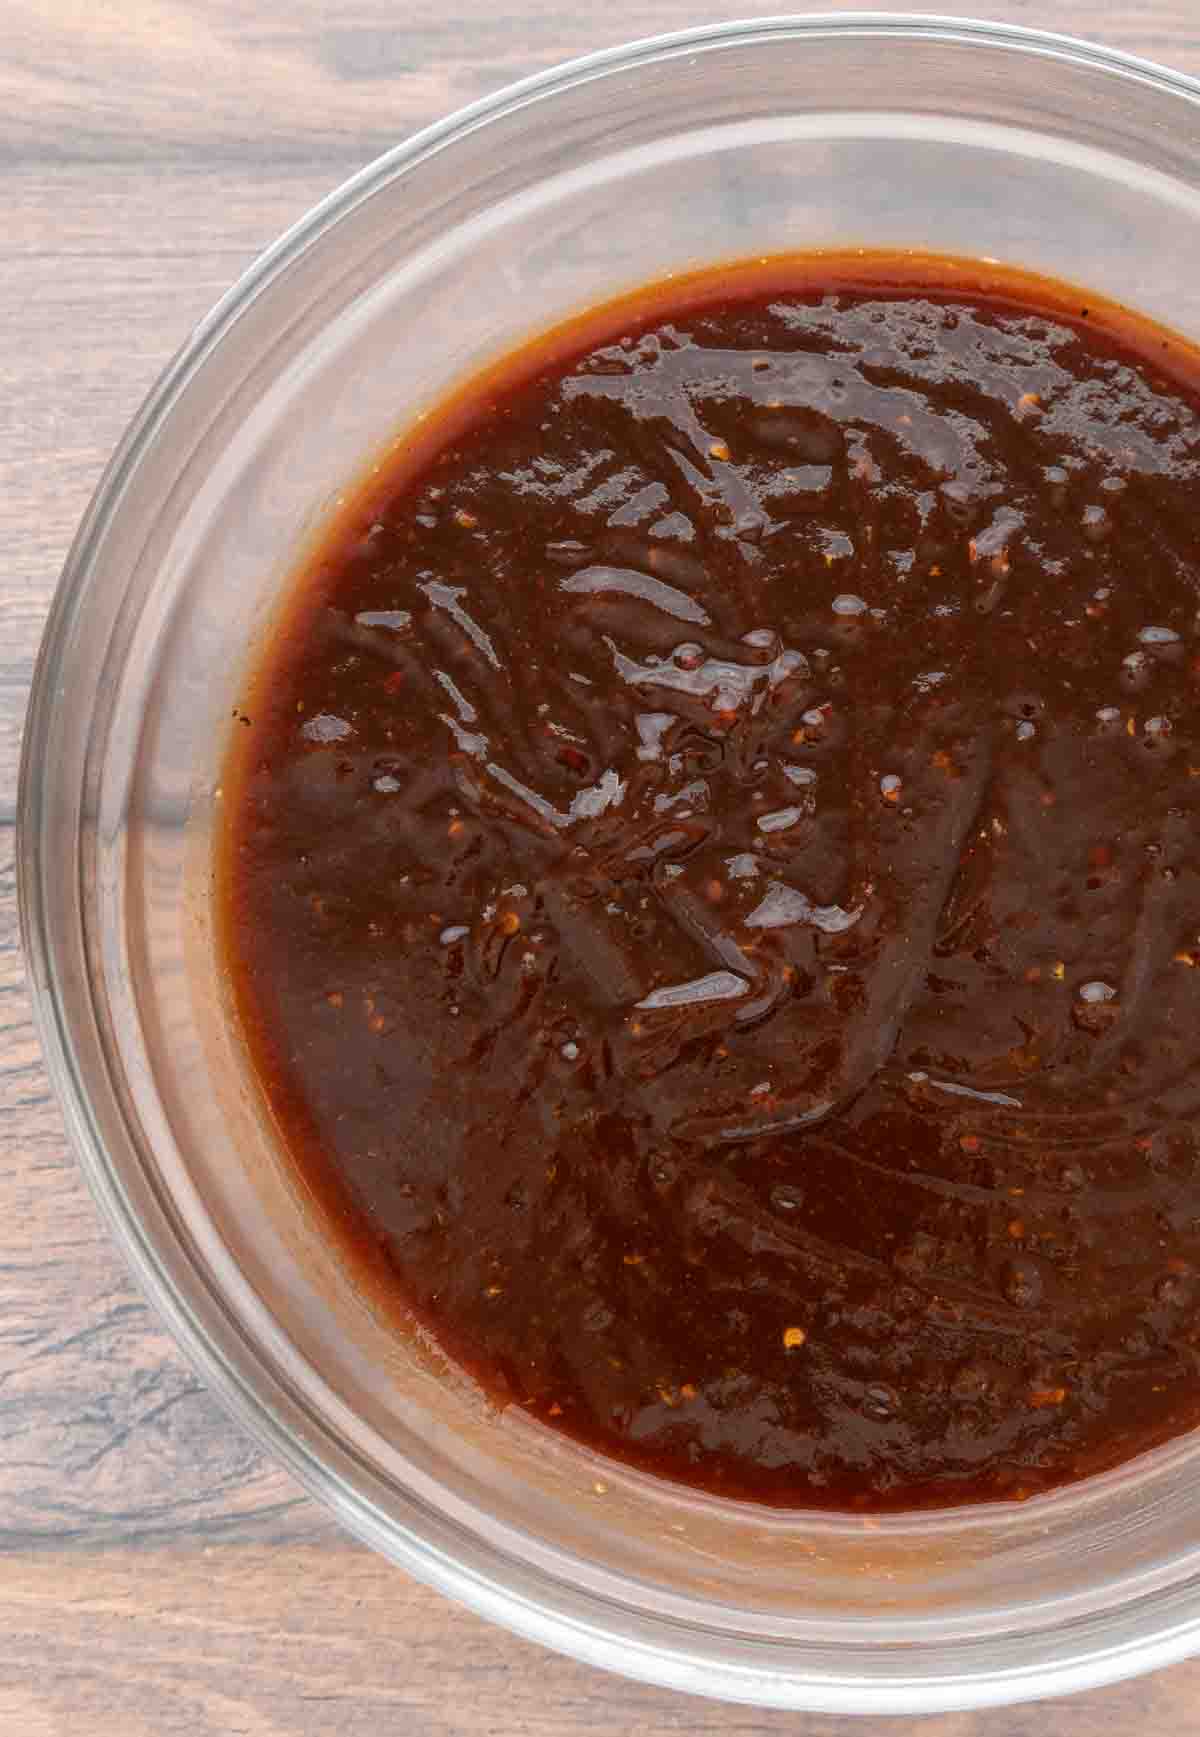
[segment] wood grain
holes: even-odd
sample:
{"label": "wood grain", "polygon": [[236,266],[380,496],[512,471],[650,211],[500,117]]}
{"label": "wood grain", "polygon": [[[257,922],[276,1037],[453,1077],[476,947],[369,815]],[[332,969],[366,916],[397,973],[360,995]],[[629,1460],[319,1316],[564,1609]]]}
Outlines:
{"label": "wood grain", "polygon": [[[1146,1731],[1162,1737],[1194,1737],[1200,1730],[1200,1664],[1062,1702],[908,1722],[775,1714],[723,1705],[619,1681],[485,1627],[474,1616],[430,1595],[380,1560],[346,1546],[275,1548],[211,1545],[183,1550],[48,1551],[12,1566],[0,1581],[0,1731],[26,1737],[81,1731],[133,1737],[289,1736],[327,1732],[332,1737],[462,1737],[779,1737],[1082,1737],[1113,1737]],[[31,1670],[6,1680],[6,1654]]]}
{"label": "wood grain", "polygon": [[[332,159],[364,161],[416,126],[501,85],[567,57],[662,31],[740,17],[770,16],[786,7],[715,0],[620,0],[604,7],[550,5],[549,0],[507,0],[455,9],[438,0],[409,0],[402,12],[385,0],[359,0],[334,8],[318,0],[246,5],[240,0],[125,0],[120,6],[88,0],[6,0],[5,67],[0,73],[0,95],[8,118],[0,135],[0,153],[11,161],[145,163],[146,153],[192,167],[205,162],[308,164]],[[993,0],[979,10],[995,20],[1080,33],[1190,70],[1200,64],[1194,0],[1153,0],[1121,7],[1091,0]],[[873,7],[846,5],[843,10],[903,11],[883,0]]]}
{"label": "wood grain", "polygon": [[[0,228],[0,519],[6,531],[0,579],[0,1733],[32,1737],[81,1730],[94,1737],[173,1733],[467,1733],[718,1732],[744,1737],[785,1730],[815,1737],[866,1730],[862,1723],[785,1719],[691,1702],[608,1679],[492,1631],[354,1546],[238,1433],[194,1379],[127,1279],[69,1156],[38,1052],[17,942],[12,829],[21,725],[36,646],[58,568],[105,459],[148,386],[196,321],[262,246],[361,163],[445,110],[571,54],[726,14],[720,0],[619,0],[601,9],[519,0],[499,4],[296,0],[4,0],[0,140],[6,220]],[[1073,1702],[921,1724],[922,1737],[1122,1737],[1145,1727],[1200,1737],[1200,1664]],[[992,0],[984,9],[1004,21],[1075,31],[1200,73],[1198,0],[1148,0],[1118,8],[1103,0]],[[732,2],[747,17],[779,9]]]}

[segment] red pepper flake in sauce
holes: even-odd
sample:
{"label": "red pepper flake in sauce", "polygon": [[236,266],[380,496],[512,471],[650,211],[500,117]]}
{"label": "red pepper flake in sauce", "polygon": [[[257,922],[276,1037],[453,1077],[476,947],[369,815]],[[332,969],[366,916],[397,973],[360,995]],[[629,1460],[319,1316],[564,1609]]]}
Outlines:
{"label": "red pepper flake in sauce", "polygon": [[1187,1109],[1200,1071],[1200,632],[1194,499],[1200,470],[1200,356],[1132,315],[999,266],[856,254],[746,263],[652,287],[529,346],[430,414],[343,503],[267,645],[221,777],[221,866],[227,963],[247,1044],[283,1140],[381,1316],[431,1332],[488,1391],[614,1459],[719,1495],[854,1513],[1027,1498],[1200,1425],[1200,1372],[1183,1331],[1200,1266],[1200,1127]]}

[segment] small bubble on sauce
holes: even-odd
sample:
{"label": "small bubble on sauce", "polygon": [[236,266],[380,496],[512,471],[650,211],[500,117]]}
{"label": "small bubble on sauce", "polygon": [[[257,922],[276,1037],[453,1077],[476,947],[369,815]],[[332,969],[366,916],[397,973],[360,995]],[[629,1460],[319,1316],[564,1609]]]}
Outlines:
{"label": "small bubble on sauce", "polygon": [[1088,505],[1084,510],[1081,519],[1081,523],[1084,535],[1092,542],[1101,542],[1107,535],[1110,528],[1109,516],[1105,508],[1099,505]]}
{"label": "small bubble on sauce", "polygon": [[1110,1002],[1116,998],[1117,992],[1115,987],[1101,980],[1091,980],[1081,985],[1078,992],[1080,1000],[1086,1003],[1095,1004]]}
{"label": "small bubble on sauce", "polygon": [[789,829],[797,824],[803,817],[803,811],[795,807],[789,807],[758,816],[757,825],[760,830],[769,834]]}
{"label": "small bubble on sauce", "polygon": [[879,1422],[890,1421],[896,1414],[900,1407],[899,1397],[895,1390],[886,1384],[874,1383],[866,1387],[863,1394],[861,1407],[865,1415]]}
{"label": "small bubble on sauce", "polygon": [[301,734],[309,740],[321,743],[328,743],[344,739],[352,733],[352,726],[348,721],[328,713],[319,713],[306,721],[301,727]]}

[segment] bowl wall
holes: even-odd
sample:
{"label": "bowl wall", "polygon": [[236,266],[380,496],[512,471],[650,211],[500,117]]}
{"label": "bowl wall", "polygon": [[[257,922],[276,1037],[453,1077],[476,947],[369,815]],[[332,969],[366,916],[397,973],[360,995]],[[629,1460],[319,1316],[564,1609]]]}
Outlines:
{"label": "bowl wall", "polygon": [[211,849],[222,754],[253,651],[308,540],[342,493],[456,381],[549,324],[640,282],[718,259],[819,248],[896,247],[993,258],[1067,279],[1141,309],[1200,342],[1200,86],[1078,44],[988,26],[861,16],[735,26],[623,49],[530,82],[421,135],[336,193],[251,271],[166,375],[114,461],[69,560],[47,635],[27,736],[21,860],[27,940],[49,1059],[88,1175],[143,1281],[212,1385],[353,1529],[415,1572],[513,1628],[599,1663],[688,1689],[770,1704],[847,1711],[922,1711],[1065,1691],[1167,1661],[1200,1642],[1200,1440],[1190,1438],[1077,1488],[1019,1505],[869,1521],[771,1511],[702,1497],[611,1464],[509,1412],[499,1416],[419,1335],[399,1336],[363,1303],[278,1147],[232,1027],[211,918]]}

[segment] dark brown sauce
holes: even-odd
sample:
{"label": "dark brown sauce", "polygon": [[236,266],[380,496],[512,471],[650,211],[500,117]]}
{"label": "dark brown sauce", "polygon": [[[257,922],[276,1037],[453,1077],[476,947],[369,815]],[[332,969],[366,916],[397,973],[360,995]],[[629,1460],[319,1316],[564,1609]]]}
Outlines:
{"label": "dark brown sauce", "polygon": [[677,280],[593,313],[506,361],[425,421],[336,522],[296,587],[254,679],[230,764],[222,887],[228,960],[245,1035],[279,1131],[377,1299],[422,1322],[489,1393],[622,1460],[705,1489],[789,1505],[882,1509],[1024,1496],[1113,1464],[1200,1422],[1200,804],[1200,356],[1159,329],[1062,286],[965,262],[865,256],[768,261]]}

